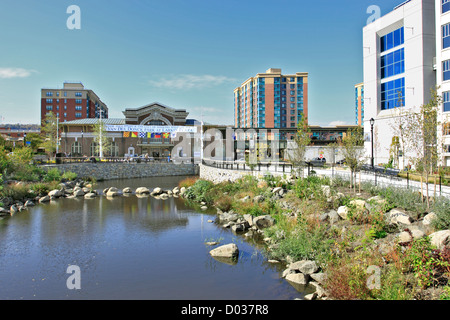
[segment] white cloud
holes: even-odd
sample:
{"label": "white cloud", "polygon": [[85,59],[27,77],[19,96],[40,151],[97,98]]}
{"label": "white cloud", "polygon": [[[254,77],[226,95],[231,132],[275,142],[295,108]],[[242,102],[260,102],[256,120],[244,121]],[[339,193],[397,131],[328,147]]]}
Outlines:
{"label": "white cloud", "polygon": [[159,88],[176,89],[187,90],[195,88],[201,88],[214,86],[237,80],[225,76],[203,75],[196,75],[184,74],[182,75],[178,75],[172,76],[168,78],[162,78],[158,80],[150,80],[149,84],[155,87]]}
{"label": "white cloud", "polygon": [[33,72],[37,72],[34,70],[29,70],[21,68],[0,68],[0,78],[4,79],[15,78],[24,78],[29,77]]}
{"label": "white cloud", "polygon": [[336,120],[338,121],[333,121],[328,124],[328,126],[339,126],[350,125],[344,121]]}

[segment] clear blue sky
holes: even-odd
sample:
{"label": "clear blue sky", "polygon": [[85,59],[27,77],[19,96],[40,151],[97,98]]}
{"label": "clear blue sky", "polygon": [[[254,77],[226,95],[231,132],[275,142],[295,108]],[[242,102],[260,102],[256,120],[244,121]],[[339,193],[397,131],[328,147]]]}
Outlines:
{"label": "clear blue sky", "polygon": [[[40,123],[40,89],[46,87],[62,87],[64,81],[82,82],[86,88],[93,89],[109,107],[111,118],[123,118],[123,109],[138,107],[156,101],[175,108],[186,108],[192,118],[199,119],[202,112],[204,121],[221,124],[233,124],[233,90],[249,77],[271,68],[281,68],[284,73],[309,72],[309,122],[315,125],[338,123],[354,124],[354,85],[363,81],[362,62],[362,29],[370,15],[366,9],[373,4],[379,6],[382,16],[390,11],[403,0],[323,0],[317,1],[283,0],[183,0],[70,0],[0,0],[0,122],[5,123]],[[71,14],[65,12],[70,5],[78,5],[81,11],[81,29],[68,30],[66,23]]]}

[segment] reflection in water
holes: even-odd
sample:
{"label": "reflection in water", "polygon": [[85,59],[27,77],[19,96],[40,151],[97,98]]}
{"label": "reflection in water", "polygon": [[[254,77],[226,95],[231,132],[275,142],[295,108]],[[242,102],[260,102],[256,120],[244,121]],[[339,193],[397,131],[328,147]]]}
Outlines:
{"label": "reflection in water", "polygon": [[[0,299],[229,299],[290,299],[302,296],[293,287],[280,277],[281,267],[266,262],[257,245],[208,221],[215,217],[207,212],[199,212],[186,206],[182,199],[174,198],[159,200],[149,196],[140,198],[133,194],[109,199],[103,196],[92,199],[60,199],[36,206],[0,221]],[[134,188],[145,186],[151,189],[155,187],[173,188],[183,176],[161,179],[139,179],[104,182],[98,184],[97,189],[101,190],[109,186]],[[220,239],[222,244],[233,242],[238,245],[240,253],[237,263],[227,264],[210,257],[209,252],[213,247],[205,245],[207,239]],[[70,275],[66,273],[68,265],[78,265],[81,271],[81,290],[69,290],[65,283]]]}

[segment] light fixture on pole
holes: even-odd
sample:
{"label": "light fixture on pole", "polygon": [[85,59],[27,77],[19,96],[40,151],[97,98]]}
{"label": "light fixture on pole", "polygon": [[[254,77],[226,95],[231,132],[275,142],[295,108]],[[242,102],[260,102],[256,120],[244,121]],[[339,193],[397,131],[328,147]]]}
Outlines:
{"label": "light fixture on pole", "polygon": [[374,122],[375,122],[374,118],[372,118],[370,119],[371,131],[371,164],[372,170],[374,167],[374,149],[373,132]]}

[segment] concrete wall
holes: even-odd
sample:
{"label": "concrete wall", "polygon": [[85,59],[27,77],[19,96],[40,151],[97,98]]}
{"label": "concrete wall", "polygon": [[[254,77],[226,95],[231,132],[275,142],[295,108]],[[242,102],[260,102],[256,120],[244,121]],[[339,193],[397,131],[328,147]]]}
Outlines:
{"label": "concrete wall", "polygon": [[104,180],[121,179],[164,176],[172,176],[195,175],[199,175],[199,166],[191,164],[160,163],[156,162],[154,163],[76,163],[72,164],[50,165],[43,166],[43,168],[47,170],[52,168],[56,168],[62,172],[70,171],[76,173],[80,178],[89,177],[93,177],[98,180]]}

